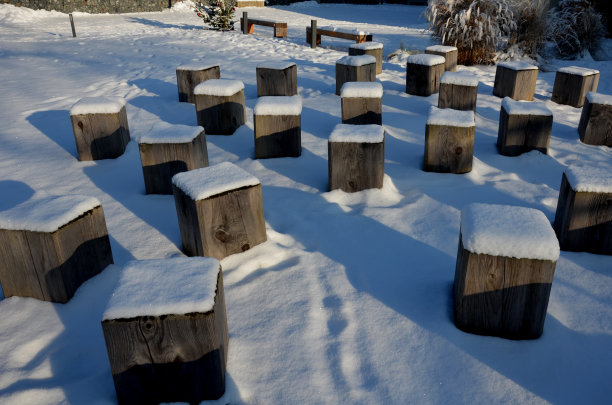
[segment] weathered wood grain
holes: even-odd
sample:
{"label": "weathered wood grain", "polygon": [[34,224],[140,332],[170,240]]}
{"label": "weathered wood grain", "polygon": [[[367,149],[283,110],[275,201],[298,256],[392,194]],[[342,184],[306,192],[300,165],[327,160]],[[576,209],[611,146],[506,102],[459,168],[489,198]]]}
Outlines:
{"label": "weathered wood grain", "polygon": [[254,115],[254,128],[255,158],[298,157],[301,155],[301,115]]}
{"label": "weathered wood grain", "polygon": [[452,173],[460,174],[470,172],[472,168],[475,127],[457,127],[426,124],[424,170],[426,171]]}
{"label": "weathered wood grain", "polygon": [[596,92],[598,86],[600,75],[598,72],[588,76],[576,75],[564,72],[557,72],[555,78],[551,100],[555,103],[569,105],[578,108],[584,106],[587,92]]}
{"label": "weathered wood grain", "polygon": [[346,192],[355,192],[372,188],[382,188],[383,184],[384,170],[384,141],[379,143],[328,142],[328,170],[329,190],[340,189]]}
{"label": "weathered wood grain", "polygon": [[431,94],[438,93],[440,85],[440,79],[445,70],[445,64],[441,63],[437,65],[430,66],[411,63],[407,63],[406,74],[406,93],[421,96],[430,96]]}
{"label": "weathered wood grain", "polygon": [[496,69],[495,81],[494,82],[493,94],[501,98],[506,97],[510,97],[515,100],[522,100],[533,101],[538,73],[538,69],[515,70],[498,65]]}
{"label": "weathered wood grain", "polygon": [[342,86],[345,82],[376,82],[376,63],[371,63],[360,66],[343,65],[343,64],[336,63],[336,95],[340,95]]}
{"label": "weathered wood grain", "polygon": [[475,111],[476,107],[478,88],[477,86],[468,86],[446,83],[441,83],[439,89],[439,93],[438,108],[448,108],[465,111],[470,110]]}
{"label": "weathered wood grain", "polygon": [[127,144],[130,140],[130,135],[125,106],[117,114],[97,114],[71,115],[71,121],[79,159],[81,161],[85,161],[116,158],[124,153]]}
{"label": "weathered wood grain", "polygon": [[204,69],[195,70],[177,69],[176,71],[179,102],[195,103],[193,92],[194,89],[197,85],[210,79],[220,79],[220,67],[218,66],[211,66]]}
{"label": "weathered wood grain", "polygon": [[500,115],[498,132],[497,147],[500,154],[508,156],[516,156],[532,150],[537,150],[547,155],[550,142],[550,137],[552,129],[553,119],[553,115],[528,115],[508,114],[506,110],[502,107],[500,110]]}
{"label": "weathered wood grain", "polygon": [[578,127],[580,139],[583,143],[593,145],[603,145],[612,147],[612,106],[602,104],[592,103],[587,98],[585,100]]}
{"label": "weathered wood grain", "polygon": [[244,90],[240,90],[235,95],[229,96],[195,95],[195,102],[197,121],[198,125],[204,127],[207,135],[231,135],[238,128],[246,122],[246,116]]}
{"label": "weathered wood grain", "polygon": [[376,75],[382,73],[382,66],[383,48],[371,49],[361,49],[349,47],[348,52],[349,56],[356,55],[370,55],[376,57]]}
{"label": "weathered wood grain", "polygon": [[267,96],[292,96],[298,94],[297,83],[297,65],[293,65],[283,69],[274,69],[262,67],[256,67],[257,85],[257,93],[258,97]]}
{"label": "weathered wood grain", "polygon": [[456,72],[458,53],[457,49],[446,52],[429,49],[425,49],[425,54],[430,54],[437,55],[445,57],[445,71]]}
{"label": "weathered wood grain", "polygon": [[362,125],[369,124],[373,124],[382,125],[382,99],[377,97],[341,97],[342,123],[345,124]]}

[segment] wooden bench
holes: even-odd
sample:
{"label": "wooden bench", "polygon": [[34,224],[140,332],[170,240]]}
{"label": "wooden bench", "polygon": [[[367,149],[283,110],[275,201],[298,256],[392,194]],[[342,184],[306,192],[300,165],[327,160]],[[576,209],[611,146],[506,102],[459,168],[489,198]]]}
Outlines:
{"label": "wooden bench", "polygon": [[[263,19],[254,19],[249,17],[247,18],[248,30],[248,34],[253,34],[253,26],[256,25],[264,26],[273,28],[273,37],[278,38],[287,38],[287,23],[279,21]],[[240,26],[242,27],[244,23],[242,16],[240,19]]]}
{"label": "wooden bench", "polygon": [[[316,43],[317,45],[321,44],[321,36],[327,36],[344,39],[353,40],[357,43],[362,43],[368,41],[372,41],[372,35],[366,32],[360,31],[346,31],[333,27],[321,27],[317,29],[317,36]],[[306,40],[308,44],[311,44],[311,27],[306,27]]]}

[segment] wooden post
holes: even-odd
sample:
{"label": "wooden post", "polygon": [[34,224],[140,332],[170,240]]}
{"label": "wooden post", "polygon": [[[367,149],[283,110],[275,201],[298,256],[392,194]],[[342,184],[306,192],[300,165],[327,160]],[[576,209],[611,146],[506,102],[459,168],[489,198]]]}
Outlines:
{"label": "wooden post", "polygon": [[293,96],[298,94],[297,83],[297,65],[292,62],[282,62],[277,64],[273,63],[267,63],[261,64],[256,67],[257,85],[257,97],[268,96]]}
{"label": "wooden post", "polygon": [[583,143],[591,145],[604,145],[612,147],[612,95],[607,95],[593,92],[589,92],[586,97],[578,127],[580,139]]}
{"label": "wooden post", "polygon": [[248,12],[243,12],[242,23],[243,21],[242,30],[244,35],[248,35],[249,34],[249,30],[248,25],[249,27],[248,18]]}
{"label": "wooden post", "polygon": [[478,80],[476,76],[471,74],[462,72],[458,73],[446,71],[442,76],[440,82],[438,108],[450,108],[463,111],[470,110],[475,111],[476,107],[478,88]]}
{"label": "wooden post", "polygon": [[196,112],[198,125],[204,127],[207,135],[231,135],[238,128],[246,122],[245,100],[244,93],[244,84],[238,80],[216,79],[212,79],[198,85],[194,90]]}
{"label": "wooden post", "polygon": [[457,48],[453,46],[434,45],[426,48],[425,51],[426,54],[430,54],[437,55],[445,57],[445,71],[456,72],[458,52]]}
{"label": "wooden post", "polygon": [[69,18],[71,26],[72,32],[73,37],[76,37],[75,24],[74,26],[73,14],[71,13],[69,13]]}
{"label": "wooden post", "polygon": [[302,106],[300,98],[293,96],[289,97],[283,96],[269,96],[259,98],[254,108],[255,158],[298,157],[301,155],[301,116]]}
{"label": "wooden post", "polygon": [[538,67],[524,62],[504,62],[497,65],[493,91],[493,94],[499,97],[509,97],[515,100],[524,100],[529,101],[533,100],[534,96],[538,72]]}
{"label": "wooden post", "polygon": [[516,101],[508,97],[503,100],[500,113],[497,147],[500,154],[508,156],[516,156],[532,150],[537,150],[545,154],[548,152],[553,122],[553,113],[543,103],[522,101]]}
{"label": "wooden post", "polygon": [[340,59],[336,63],[336,94],[340,96],[342,86],[347,82],[376,82],[376,58],[370,55],[361,55],[359,56],[346,56]]}
{"label": "wooden post", "polygon": [[311,20],[311,48],[316,48],[317,44],[317,20]]}
{"label": "wooden post", "polygon": [[424,162],[424,170],[428,171],[459,174],[470,172],[472,168],[474,141],[475,133],[474,112],[470,111],[462,111],[447,109],[439,109],[431,106],[431,111],[426,124]]}
{"label": "wooden post", "polygon": [[348,53],[350,55],[363,55],[365,54],[374,56],[376,59],[376,74],[382,73],[382,71],[383,43],[373,42],[369,41],[371,42],[367,42],[352,44],[349,46]]}
{"label": "wooden post", "polygon": [[440,84],[440,79],[445,70],[445,58],[439,55],[419,54],[408,56],[407,60],[406,75],[406,93],[421,96],[430,96],[431,94],[438,93]]}
{"label": "wooden post", "polygon": [[569,105],[578,108],[584,105],[587,92],[596,92],[598,85],[600,76],[600,72],[596,70],[577,67],[573,66],[559,69],[556,73],[551,100],[556,103]]}
{"label": "wooden post", "polygon": [[347,124],[359,125],[372,124],[382,125],[382,99],[383,91],[382,84],[375,82],[347,82],[342,86],[341,95],[342,123]]}
{"label": "wooden post", "polygon": [[179,102],[184,102],[195,103],[193,92],[195,86],[210,79],[220,79],[220,69],[219,65],[197,65],[187,65],[179,66],[176,70]]}

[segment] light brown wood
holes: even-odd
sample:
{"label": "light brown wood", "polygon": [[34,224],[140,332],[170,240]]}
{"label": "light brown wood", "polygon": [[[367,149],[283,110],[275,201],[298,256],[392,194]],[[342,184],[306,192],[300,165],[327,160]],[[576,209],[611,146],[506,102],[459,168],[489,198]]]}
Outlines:
{"label": "light brown wood", "polygon": [[469,86],[446,83],[441,83],[439,89],[439,93],[438,108],[449,108],[457,110],[470,110],[475,111],[476,107],[478,88],[477,86]]}
{"label": "light brown wood", "polygon": [[233,95],[229,96],[195,95],[195,102],[197,121],[198,125],[204,127],[207,135],[231,135],[238,128],[246,122],[246,116],[244,90],[241,90]]}
{"label": "light brown wood", "polygon": [[371,63],[359,66],[345,65],[336,63],[336,95],[340,95],[342,86],[346,82],[376,82],[376,62]]}
{"label": "light brown wood", "polygon": [[445,70],[445,64],[443,63],[431,66],[409,63],[407,63],[406,74],[406,93],[421,96],[430,96],[431,94],[438,93],[440,85],[440,79]]}
{"label": "light brown wood", "polygon": [[586,98],[579,123],[578,128],[580,139],[583,143],[591,145],[603,145],[612,147],[612,106],[608,105],[592,103]]}
{"label": "light brown wood", "polygon": [[373,143],[335,142],[328,142],[328,170],[329,190],[340,189],[346,192],[355,192],[372,188],[382,188],[384,175],[384,139],[381,143]]}
{"label": "light brown wood", "polygon": [[202,69],[196,70],[176,69],[179,102],[195,103],[193,92],[194,89],[197,85],[210,79],[220,79],[220,67],[217,65]]}
{"label": "light brown wood", "polygon": [[301,155],[301,115],[254,115],[254,130],[255,152],[255,158],[298,157]]}
{"label": "light brown wood", "polygon": [[237,7],[243,8],[244,7],[265,7],[265,0],[242,0],[238,2],[237,3]]}
{"label": "light brown wood", "polygon": [[576,75],[564,72],[557,72],[555,78],[551,100],[556,103],[568,105],[578,108],[584,106],[587,92],[596,92],[598,86],[600,75],[598,72],[591,75],[584,76],[580,75]]}
{"label": "light brown wood", "polygon": [[494,84],[493,94],[501,98],[506,97],[510,97],[516,100],[520,100],[533,101],[538,73],[538,69],[515,70],[498,65],[496,69],[496,74]]}
{"label": "light brown wood", "polygon": [[553,115],[539,115],[535,114],[529,115],[508,114],[502,105],[500,112],[497,147],[500,154],[508,156],[516,156],[532,150],[537,150],[547,155],[550,140],[552,128],[553,120]]}
{"label": "light brown wood", "polygon": [[[248,17],[248,33],[253,35],[253,26],[256,25],[264,26],[273,28],[273,37],[280,38],[287,38],[287,24],[286,22],[266,20],[260,19],[255,19]],[[240,21],[240,26],[243,27],[243,19],[241,16]]]}
{"label": "light brown wood", "polygon": [[475,127],[457,127],[426,124],[425,145],[424,171],[452,173],[460,174],[470,172],[472,169]]}
{"label": "light brown wood", "polygon": [[341,97],[342,123],[345,124],[351,124],[356,125],[373,124],[382,125],[382,99],[377,97]]}
{"label": "light brown wood", "polygon": [[370,55],[376,57],[376,75],[382,73],[382,65],[383,49],[382,47],[374,49],[362,49],[349,47],[348,52],[349,55]]}
{"label": "light brown wood", "polygon": [[[353,40],[357,43],[362,43],[368,41],[372,41],[372,34],[358,34],[346,32],[329,30],[325,29],[317,28],[317,45],[321,44],[321,35],[328,36],[344,39]],[[311,28],[306,26],[306,42],[311,45]]]}
{"label": "light brown wood", "polygon": [[456,72],[457,63],[458,51],[457,49],[446,52],[438,51],[430,49],[426,49],[425,52],[427,54],[437,55],[445,57],[445,71]]}
{"label": "light brown wood", "polygon": [[112,159],[122,155],[130,138],[127,116],[125,106],[118,113],[112,114],[99,114],[71,115],[71,121],[79,159],[81,161],[87,161],[105,159]]}
{"label": "light brown wood", "polygon": [[257,93],[258,97],[267,96],[292,96],[298,94],[297,81],[297,66],[295,64],[284,69],[276,69],[261,67],[256,67],[257,85]]}

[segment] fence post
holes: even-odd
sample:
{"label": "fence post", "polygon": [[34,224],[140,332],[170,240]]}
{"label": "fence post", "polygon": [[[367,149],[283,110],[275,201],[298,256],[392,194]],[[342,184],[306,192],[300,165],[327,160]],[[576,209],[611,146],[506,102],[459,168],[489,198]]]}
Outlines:
{"label": "fence post", "polygon": [[316,48],[317,44],[317,20],[311,20],[311,48]]}
{"label": "fence post", "polygon": [[243,24],[242,28],[243,34],[247,35],[249,33],[248,24],[248,12],[243,12]]}
{"label": "fence post", "polygon": [[69,13],[69,18],[71,25],[71,26],[73,37],[76,37],[76,34],[74,22],[72,13]]}

